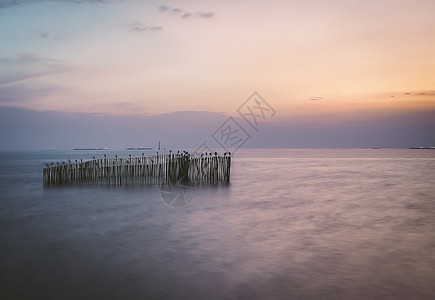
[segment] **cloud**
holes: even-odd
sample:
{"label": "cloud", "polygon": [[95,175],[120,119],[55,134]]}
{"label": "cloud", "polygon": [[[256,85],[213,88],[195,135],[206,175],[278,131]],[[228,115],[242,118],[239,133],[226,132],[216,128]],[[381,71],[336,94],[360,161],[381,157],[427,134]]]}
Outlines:
{"label": "cloud", "polygon": [[28,53],[10,57],[0,57],[0,105],[15,106],[33,106],[35,103],[48,96],[63,94],[69,91],[66,88],[52,84],[48,84],[40,81],[35,81],[36,79],[70,71],[72,70],[72,65],[66,61],[46,57],[33,53]]}
{"label": "cloud", "polygon": [[72,67],[67,61],[45,57],[34,53],[28,53],[15,56],[16,57],[6,57],[0,58],[0,86],[23,81],[32,79],[70,71]]}
{"label": "cloud", "polygon": [[142,32],[147,30],[149,28],[147,27],[139,27],[137,26],[132,28],[131,27],[130,31],[135,32]]}
{"label": "cloud", "polygon": [[22,105],[27,106],[27,104],[34,102],[34,101],[51,95],[65,93],[67,89],[57,86],[47,85],[35,87],[22,83],[20,84],[4,86],[0,86],[0,105],[13,106],[20,106]]}
{"label": "cloud", "polygon": [[[44,112],[0,106],[0,150],[29,149],[48,149],[52,147],[59,149],[70,149],[78,147],[108,147],[112,149],[129,146],[154,146],[158,139],[165,146],[173,149],[188,148],[197,148],[228,116],[224,114],[208,112],[178,112],[156,115],[115,115],[57,112]],[[340,147],[353,148],[370,148],[374,145],[384,148],[407,148],[413,146],[433,146],[435,135],[435,110],[425,111],[407,111],[387,117],[381,116],[365,121],[351,119],[341,122],[331,122],[323,119],[313,124],[311,118],[301,121],[288,120],[273,124],[265,124],[261,133],[247,143],[247,147],[270,148],[278,147],[285,148],[336,148]],[[136,106],[128,102],[120,102],[112,104],[121,109],[126,107],[130,110]],[[181,131],[190,134],[180,134]]]}
{"label": "cloud", "polygon": [[172,12],[176,14],[183,12],[183,10],[179,8],[174,8],[173,7]]}
{"label": "cloud", "polygon": [[425,92],[420,92],[415,95],[422,96],[435,96],[435,91],[423,91]]}
{"label": "cloud", "polygon": [[85,4],[89,3],[93,4],[98,3],[107,3],[111,1],[112,0],[59,0],[8,0],[4,0],[0,1],[0,10],[23,6],[32,4],[36,4],[46,2],[61,2],[77,4]]}
{"label": "cloud", "polygon": [[170,13],[174,15],[179,16],[184,19],[191,18],[189,17],[194,16],[200,18],[211,18],[215,16],[215,13],[211,12],[206,12],[198,11],[194,13],[186,11],[180,8],[162,5],[158,5],[158,11],[161,13]]}
{"label": "cloud", "polygon": [[183,12],[185,12],[180,8],[172,7],[163,5],[159,5],[158,8],[159,12],[164,13],[169,12],[175,14],[179,14]]}
{"label": "cloud", "polygon": [[164,28],[161,26],[152,26],[154,27],[150,27],[149,30],[154,31],[161,30]]}
{"label": "cloud", "polygon": [[159,12],[166,12],[171,10],[172,9],[168,6],[160,5],[158,7]]}
{"label": "cloud", "polygon": [[208,13],[201,12],[197,12],[195,15],[201,18],[210,18],[215,16],[216,15],[212,12],[206,12]]}
{"label": "cloud", "polygon": [[60,40],[61,38],[62,37],[56,36],[50,35],[50,34],[45,32],[41,32],[39,35],[39,37],[43,39],[54,40]]}
{"label": "cloud", "polygon": [[[45,111],[36,111],[11,107],[4,107],[0,106],[0,150],[25,149],[48,149],[52,147],[59,149],[70,149],[84,147],[103,147],[107,146],[111,149],[117,149],[121,147],[142,146],[154,146],[160,139],[163,147],[175,149],[186,148],[197,148],[210,133],[226,119],[226,115],[212,112],[178,112],[155,115],[139,115],[135,114],[123,115],[115,115]],[[127,102],[113,104],[117,107],[133,112],[137,104]],[[181,131],[190,134],[180,134]]]}
{"label": "cloud", "polygon": [[144,103],[146,102],[136,102],[120,101],[118,102],[113,102],[101,104],[96,104],[90,108],[94,111],[116,111],[119,115],[126,114],[131,114],[138,115],[137,112],[139,111],[143,111],[148,109],[148,106]]}
{"label": "cloud", "polygon": [[130,30],[130,31],[135,32],[142,33],[140,32],[151,31],[158,31],[163,30],[163,27],[161,26],[143,26],[140,22],[136,22]]}

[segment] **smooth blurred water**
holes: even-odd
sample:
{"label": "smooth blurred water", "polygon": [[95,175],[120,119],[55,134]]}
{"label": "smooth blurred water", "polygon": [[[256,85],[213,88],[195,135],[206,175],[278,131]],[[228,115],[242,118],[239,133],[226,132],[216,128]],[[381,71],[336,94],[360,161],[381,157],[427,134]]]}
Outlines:
{"label": "smooth blurred water", "polygon": [[[71,187],[43,188],[42,183],[42,169],[47,162],[103,156],[103,152],[31,152],[0,153],[0,299],[435,299],[435,150],[351,149],[246,149],[239,151],[233,159],[231,185],[198,186],[190,205],[180,208],[170,208],[161,201],[159,187]],[[109,156],[116,153],[105,151]]]}

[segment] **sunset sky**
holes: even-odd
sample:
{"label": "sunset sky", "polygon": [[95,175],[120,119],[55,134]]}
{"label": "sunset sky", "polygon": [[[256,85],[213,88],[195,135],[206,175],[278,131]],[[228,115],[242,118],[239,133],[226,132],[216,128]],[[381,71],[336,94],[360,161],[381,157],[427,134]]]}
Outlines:
{"label": "sunset sky", "polygon": [[277,121],[312,114],[351,112],[387,112],[434,109],[435,103],[435,0],[348,1],[330,0],[314,1],[254,1],[203,1],[73,0],[56,1],[30,0],[0,0],[0,105],[43,110],[121,114],[155,114],[180,111],[202,111],[234,113],[238,106],[254,91],[259,92],[277,111]]}

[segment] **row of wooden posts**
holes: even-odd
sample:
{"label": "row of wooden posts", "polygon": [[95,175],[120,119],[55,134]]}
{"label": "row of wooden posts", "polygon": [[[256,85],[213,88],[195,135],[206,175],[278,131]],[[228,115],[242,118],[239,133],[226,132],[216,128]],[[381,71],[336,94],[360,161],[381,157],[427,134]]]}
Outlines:
{"label": "row of wooden posts", "polygon": [[194,157],[184,154],[169,154],[157,155],[149,157],[129,158],[110,158],[94,159],[89,161],[63,164],[49,166],[43,169],[43,181],[44,185],[146,185],[169,184],[196,184],[226,182],[230,182],[231,156],[207,155],[209,156]]}

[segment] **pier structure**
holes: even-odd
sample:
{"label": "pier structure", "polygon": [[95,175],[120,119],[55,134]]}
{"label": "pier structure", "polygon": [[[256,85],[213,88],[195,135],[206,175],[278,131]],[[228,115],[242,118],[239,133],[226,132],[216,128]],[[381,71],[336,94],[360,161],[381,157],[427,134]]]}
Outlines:
{"label": "pier structure", "polygon": [[132,185],[187,184],[196,184],[230,182],[231,155],[220,155],[210,153],[199,157],[193,157],[185,151],[181,153],[173,154],[163,154],[146,157],[143,154],[142,157],[117,158],[108,158],[104,154],[104,158],[91,160],[82,162],[75,161],[56,165],[52,164],[43,169],[43,184],[48,186],[53,185],[111,185],[115,186]]}

